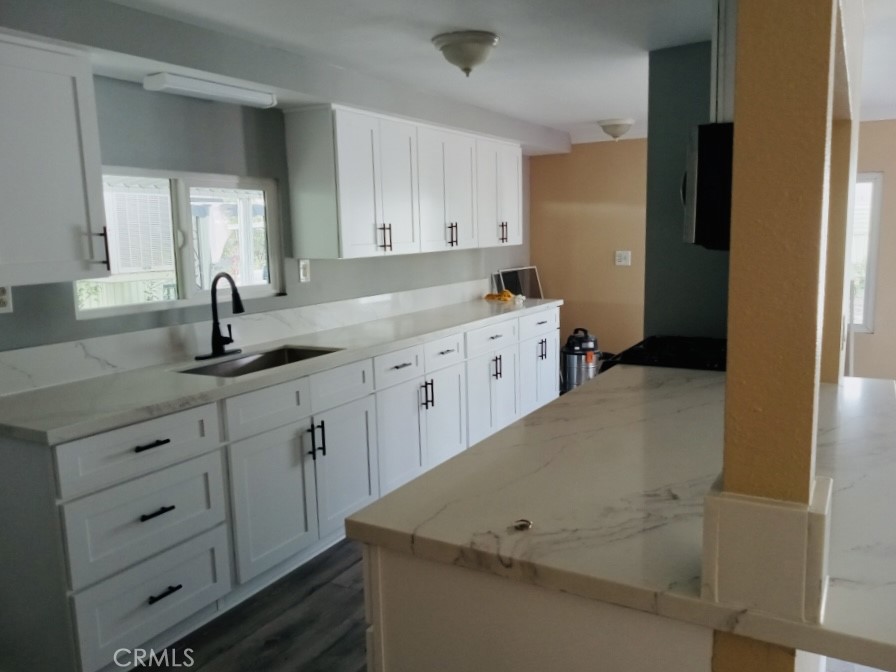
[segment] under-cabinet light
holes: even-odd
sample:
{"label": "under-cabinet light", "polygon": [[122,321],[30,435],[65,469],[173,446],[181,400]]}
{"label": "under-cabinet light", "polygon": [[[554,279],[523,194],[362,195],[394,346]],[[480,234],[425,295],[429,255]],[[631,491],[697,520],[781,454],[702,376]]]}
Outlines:
{"label": "under-cabinet light", "polygon": [[274,107],[277,102],[275,94],[189,77],[162,72],[145,76],[143,82],[144,89],[151,91],[157,91],[217,101],[263,108]]}

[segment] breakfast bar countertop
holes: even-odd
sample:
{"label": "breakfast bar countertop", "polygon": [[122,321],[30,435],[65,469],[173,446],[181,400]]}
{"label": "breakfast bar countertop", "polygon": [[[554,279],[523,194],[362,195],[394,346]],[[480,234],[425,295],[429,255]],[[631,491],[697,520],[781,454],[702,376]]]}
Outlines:
{"label": "breakfast bar countertop", "polygon": [[[817,475],[832,477],[834,487],[826,617],[822,625],[790,621],[763,612],[710,602],[700,597],[703,498],[722,469],[724,373],[620,365],[524,418],[350,517],[345,523],[350,538],[438,562],[452,564],[744,636],[896,671],[896,529],[890,523],[896,474],[896,392],[893,381],[851,378],[838,385],[823,384],[820,392]],[[512,525],[519,519],[532,520],[532,529],[520,531]]]}

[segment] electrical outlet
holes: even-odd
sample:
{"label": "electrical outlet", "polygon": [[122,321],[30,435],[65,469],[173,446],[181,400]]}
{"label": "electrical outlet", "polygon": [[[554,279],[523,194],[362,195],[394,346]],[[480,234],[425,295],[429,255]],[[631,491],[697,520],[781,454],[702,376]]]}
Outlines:
{"label": "electrical outlet", "polygon": [[631,250],[617,250],[615,253],[615,266],[631,266]]}
{"label": "electrical outlet", "polygon": [[11,287],[0,286],[0,313],[10,313],[13,311]]}
{"label": "electrical outlet", "polygon": [[310,260],[306,259],[299,259],[299,279],[300,283],[305,283],[310,282],[311,278],[310,265]]}

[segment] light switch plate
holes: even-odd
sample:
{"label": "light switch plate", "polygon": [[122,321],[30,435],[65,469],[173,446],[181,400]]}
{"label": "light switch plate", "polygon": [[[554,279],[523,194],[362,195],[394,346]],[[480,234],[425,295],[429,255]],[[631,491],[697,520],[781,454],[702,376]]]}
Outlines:
{"label": "light switch plate", "polygon": [[13,312],[12,296],[11,287],[0,286],[0,313],[9,313]]}
{"label": "light switch plate", "polygon": [[311,278],[310,271],[310,260],[306,259],[299,259],[299,279],[300,283],[305,283],[310,282]]}
{"label": "light switch plate", "polygon": [[631,266],[631,250],[617,250],[615,253],[615,266]]}

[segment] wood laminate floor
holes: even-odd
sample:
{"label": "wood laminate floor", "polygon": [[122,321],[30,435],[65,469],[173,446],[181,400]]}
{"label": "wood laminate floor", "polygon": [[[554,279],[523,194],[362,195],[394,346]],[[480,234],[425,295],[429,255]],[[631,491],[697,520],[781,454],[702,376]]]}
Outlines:
{"label": "wood laminate floor", "polygon": [[361,544],[345,540],[170,647],[177,651],[178,660],[183,661],[183,649],[192,649],[193,666],[187,668],[192,672],[364,672],[366,668],[365,631]]}

